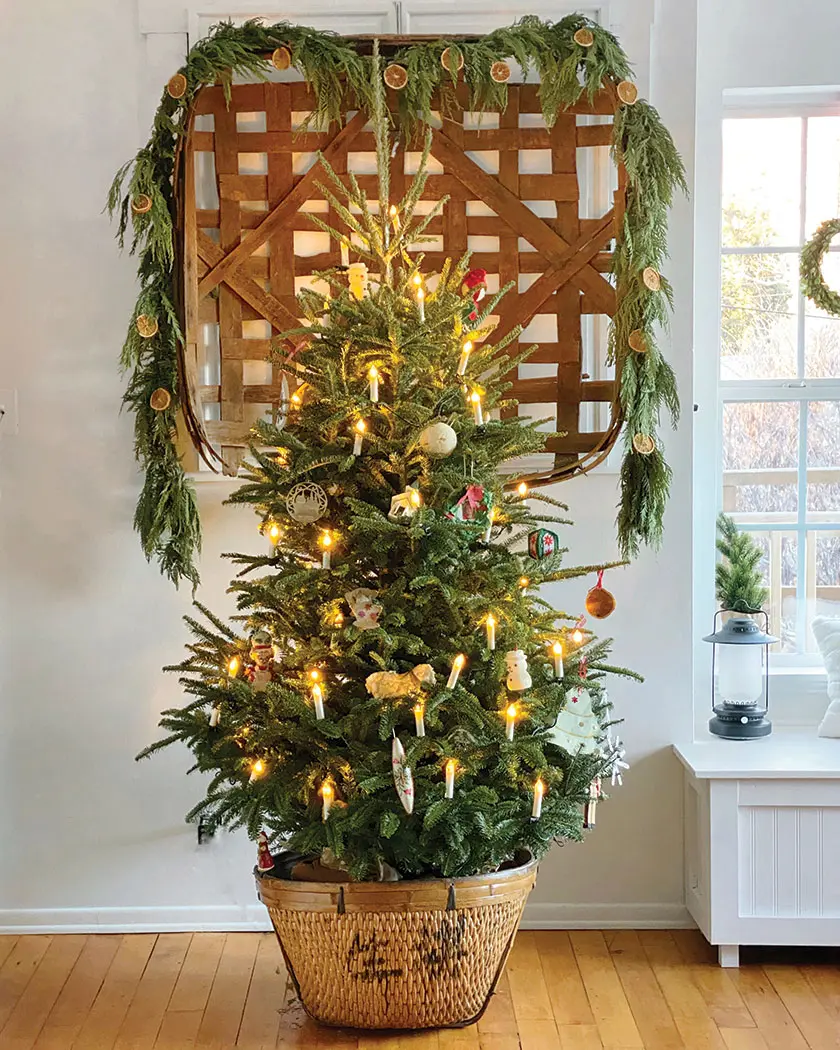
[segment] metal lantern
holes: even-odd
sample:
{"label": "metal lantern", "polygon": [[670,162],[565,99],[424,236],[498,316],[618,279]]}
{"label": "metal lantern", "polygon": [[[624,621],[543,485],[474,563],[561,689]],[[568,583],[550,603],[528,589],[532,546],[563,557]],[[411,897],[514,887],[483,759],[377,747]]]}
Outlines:
{"label": "metal lantern", "polygon": [[779,640],[768,634],[769,619],[763,611],[754,615],[764,616],[764,631],[752,616],[735,615],[718,627],[718,617],[724,616],[721,610],[715,616],[715,632],[703,639],[713,644],[713,715],[709,723],[710,732],[721,737],[739,740],[763,737],[771,733],[772,727],[767,715],[769,703],[769,646]]}

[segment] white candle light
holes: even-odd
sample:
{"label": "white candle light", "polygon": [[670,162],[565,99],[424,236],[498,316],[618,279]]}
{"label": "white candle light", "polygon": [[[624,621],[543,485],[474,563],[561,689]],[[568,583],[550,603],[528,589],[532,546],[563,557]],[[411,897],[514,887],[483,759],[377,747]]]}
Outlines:
{"label": "white candle light", "polygon": [[258,758],[252,765],[249,780],[249,784],[253,784],[264,772],[264,763]]}
{"label": "white candle light", "polygon": [[369,384],[369,395],[372,403],[379,403],[379,374],[375,365],[371,365],[368,372]]}
{"label": "white candle light", "polygon": [[413,708],[413,712],[415,720],[415,728],[417,737],[425,737],[424,710],[424,705],[422,702],[418,702]]}
{"label": "white candle light", "polygon": [[481,396],[479,392],[474,390],[470,396],[470,401],[473,407],[475,425],[482,426],[484,423],[483,411],[482,407]]}
{"label": "white candle light", "polygon": [[322,803],[322,821],[326,821],[329,815],[334,797],[334,790],[332,785],[329,781],[325,781],[322,785],[321,789]]}
{"label": "white candle light", "polygon": [[520,498],[523,499],[527,496],[529,490],[526,482],[522,481],[517,488],[517,492]]}
{"label": "white candle light", "polygon": [[453,689],[458,680],[459,675],[466,661],[464,654],[457,654],[454,659],[447,683],[447,689]]}
{"label": "white candle light", "polygon": [[238,655],[234,655],[229,660],[227,666],[227,672],[230,678],[234,678],[237,676],[241,666],[241,661]]}
{"label": "white candle light", "polygon": [[454,798],[454,788],[456,768],[456,763],[454,759],[449,759],[446,764],[445,769],[445,796],[448,800]]}
{"label": "white candle light", "polygon": [[312,698],[317,721],[325,719],[325,713],[323,699],[323,689],[319,682],[315,682],[312,687]]}
{"label": "white candle light", "polygon": [[584,636],[582,631],[577,626],[572,633],[572,640],[574,644],[578,646],[582,644],[584,640]]}
{"label": "white candle light", "polygon": [[365,432],[366,432],[366,424],[364,420],[360,418],[355,425],[355,435],[353,451],[353,455],[357,457],[361,455]]}
{"label": "white candle light", "polygon": [[276,521],[270,521],[265,525],[264,533],[269,541],[270,552],[273,553],[282,536],[282,528]]}
{"label": "white candle light", "polygon": [[397,207],[392,204],[389,209],[389,215],[395,234],[399,234],[399,228],[400,224],[399,219],[399,213]]}
{"label": "white candle light", "polygon": [[340,243],[341,264],[344,268],[349,266],[349,243],[343,238]]}
{"label": "white candle light", "polygon": [[322,569],[331,569],[331,550],[333,543],[333,537],[329,531],[325,530],[322,534],[319,541],[322,548]]}
{"label": "white candle light", "polygon": [[534,785],[533,800],[531,819],[536,820],[540,818],[541,814],[543,798],[545,791],[545,786],[541,779],[537,779]]}
{"label": "white candle light", "polygon": [[509,741],[513,741],[516,721],[519,712],[516,704],[511,703],[507,708],[505,713],[506,721],[506,736]]}
{"label": "white candle light", "polygon": [[217,705],[212,708],[209,718],[209,727],[214,728],[220,724],[221,711],[220,707]]}
{"label": "white candle light", "polygon": [[495,650],[496,646],[496,636],[495,632],[496,628],[496,620],[492,613],[488,613],[485,622],[488,649]]}
{"label": "white candle light", "polygon": [[467,340],[462,347],[461,354],[457,370],[457,375],[461,376],[465,375],[468,364],[469,358],[473,345],[471,341]]}
{"label": "white candle light", "polygon": [[417,297],[419,316],[419,320],[421,324],[425,324],[425,290],[420,286],[417,290]]}
{"label": "white candle light", "polygon": [[554,674],[556,679],[562,679],[564,675],[563,654],[562,644],[557,640],[552,646],[552,659],[554,667]]}

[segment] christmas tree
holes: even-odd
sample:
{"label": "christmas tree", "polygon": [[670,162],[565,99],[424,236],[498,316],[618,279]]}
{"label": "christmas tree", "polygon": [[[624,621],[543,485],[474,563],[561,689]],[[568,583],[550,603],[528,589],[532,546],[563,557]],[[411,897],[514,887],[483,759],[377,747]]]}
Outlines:
{"label": "christmas tree", "polygon": [[[504,378],[528,353],[505,354],[518,329],[495,343],[488,320],[505,289],[479,306],[483,278],[464,258],[435,275],[422,272],[422,258],[408,255],[444,202],[425,215],[414,214],[425,184],[425,159],[401,202],[389,198],[390,147],[381,91],[373,121],[377,139],[380,201],[370,204],[351,175],[341,178],[322,159],[325,197],[351,233],[356,262],[320,275],[329,291],[302,289],[297,302],[307,325],[279,337],[278,361],[298,383],[281,417],[258,423],[247,478],[231,500],[255,508],[269,548],[263,556],[230,555],[242,569],[233,584],[241,614],[234,628],[200,605],[201,619],[187,618],[193,634],[187,659],[176,668],[193,702],[163,714],[167,736],[142,754],[182,741],[195,753],[195,769],[211,774],[205,796],[188,816],[278,840],[304,855],[319,857],[326,851],[356,879],[376,878],[387,864],[403,877],[490,872],[525,849],[541,856],[555,839],[580,839],[585,805],[600,792],[600,776],[617,772],[621,757],[610,735],[606,675],[633,673],[607,664],[610,642],[597,639],[577,616],[557,611],[538,595],[540,585],[593,573],[604,566],[566,567],[549,526],[569,525],[563,503],[499,473],[503,463],[544,448],[544,421],[518,417]],[[313,213],[311,219],[349,250],[350,240]]]}

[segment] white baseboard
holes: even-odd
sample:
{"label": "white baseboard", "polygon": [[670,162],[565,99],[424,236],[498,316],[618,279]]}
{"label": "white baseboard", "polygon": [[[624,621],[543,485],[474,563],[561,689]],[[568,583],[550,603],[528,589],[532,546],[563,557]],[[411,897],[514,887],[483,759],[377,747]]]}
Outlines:
{"label": "white baseboard", "polygon": [[[0,910],[0,934],[89,933],[119,933],[265,931],[271,928],[265,908],[259,903],[247,905],[118,908],[14,909]],[[627,903],[623,904],[530,904],[526,906],[522,927],[526,929],[622,929],[683,928],[695,926],[686,908],[680,904]]]}
{"label": "white baseboard", "polygon": [[521,925],[523,929],[672,929],[692,928],[696,926],[684,904],[672,904],[628,902],[612,904],[547,904],[533,903],[526,905]]}

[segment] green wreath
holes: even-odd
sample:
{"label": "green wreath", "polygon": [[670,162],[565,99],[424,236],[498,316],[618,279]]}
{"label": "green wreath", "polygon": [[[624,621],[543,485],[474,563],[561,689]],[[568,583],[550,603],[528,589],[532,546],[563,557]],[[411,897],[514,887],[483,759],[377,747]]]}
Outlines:
{"label": "green wreath", "polygon": [[[202,86],[221,83],[228,98],[234,75],[263,80],[272,52],[283,47],[311,87],[317,102],[309,122],[321,126],[338,120],[348,95],[356,108],[371,108],[370,56],[362,55],[360,42],[286,22],[268,26],[252,20],[240,26],[222,22],[194,46],[162,95],[148,143],[117,173],[108,196],[108,210],[119,218],[118,239],[121,247],[131,226],[131,252],[138,254],[140,291],[120,359],[129,376],[124,402],[135,412],[135,448],[145,477],[134,520],[145,552],[176,585],[182,578],[198,584],[195,557],[200,548],[201,531],[194,490],[183,469],[176,445],[176,422],[182,403],[179,357],[183,340],[183,310],[180,283],[180,196],[178,156],[189,126],[192,105]],[[643,543],[659,545],[671,476],[656,435],[663,408],[676,426],[679,408],[674,372],[656,347],[656,328],[666,324],[672,303],[669,283],[658,275],[666,258],[667,212],[676,189],[687,190],[682,162],[654,107],[636,97],[631,84],[631,98],[617,110],[613,126],[613,157],[624,164],[628,178],[623,233],[612,258],[619,305],[610,327],[610,359],[621,369],[619,403],[626,434],[617,520],[618,542],[623,556],[635,555]],[[631,76],[628,59],[613,34],[577,13],[553,23],[531,16],[476,40],[441,40],[408,44],[389,60],[404,66],[409,78],[394,119],[401,129],[429,117],[435,95],[451,99],[461,56],[473,112],[505,105],[508,87],[491,79],[492,63],[509,59],[539,74],[542,109],[547,125],[584,94],[592,99],[606,82],[617,88]],[[442,67],[441,54],[449,46],[448,68]]]}
{"label": "green wreath", "polygon": [[822,262],[833,238],[840,233],[840,217],[822,222],[811,239],[803,248],[800,261],[800,274],[803,292],[809,298],[821,309],[833,315],[840,316],[840,294],[829,287],[822,274]]}

